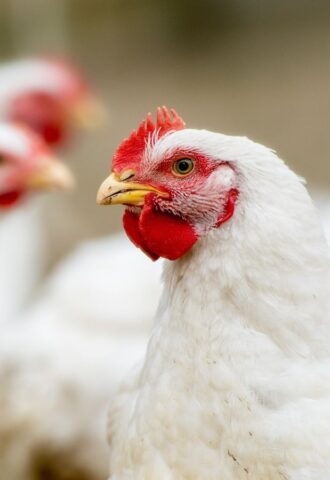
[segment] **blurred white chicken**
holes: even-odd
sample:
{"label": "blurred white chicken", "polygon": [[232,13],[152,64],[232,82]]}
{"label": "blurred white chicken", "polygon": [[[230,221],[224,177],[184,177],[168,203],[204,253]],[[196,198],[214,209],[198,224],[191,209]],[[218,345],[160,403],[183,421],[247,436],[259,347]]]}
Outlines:
{"label": "blurred white chicken", "polygon": [[[72,134],[74,125],[85,125],[98,115],[97,105],[89,88],[79,72],[71,65],[59,60],[33,58],[0,65],[0,118],[27,126],[39,134],[50,147],[63,146]],[[0,247],[0,262],[2,266],[0,277],[0,289],[2,293],[0,308],[0,321],[9,320],[17,314],[31,295],[43,269],[43,262],[46,250],[43,240],[43,229],[41,217],[41,200],[35,198],[23,203],[1,218]]]}
{"label": "blurred white chicken", "polygon": [[31,208],[25,204],[30,200],[25,198],[32,190],[65,189],[72,186],[73,179],[67,167],[54,159],[47,144],[38,136],[28,129],[0,122],[0,262],[1,266],[0,275],[0,320],[5,321],[13,317],[23,305],[39,274],[40,256],[42,252],[41,239],[38,233],[40,228],[36,205],[31,202]]}
{"label": "blurred white chicken", "polygon": [[[0,341],[0,401],[2,417],[5,421],[0,422],[0,439],[12,438],[11,442],[0,441],[0,469],[12,480],[44,479],[42,471],[46,469],[51,479],[102,479],[107,474],[108,460],[105,430],[106,414],[110,398],[123,376],[144,354],[149,327],[158,301],[160,286],[159,280],[161,264],[154,265],[139,252],[130,248],[127,240],[121,235],[87,243],[78,248],[76,252],[58,268],[40,294],[37,300],[20,322],[10,323]],[[134,311],[138,307],[140,316]]]}

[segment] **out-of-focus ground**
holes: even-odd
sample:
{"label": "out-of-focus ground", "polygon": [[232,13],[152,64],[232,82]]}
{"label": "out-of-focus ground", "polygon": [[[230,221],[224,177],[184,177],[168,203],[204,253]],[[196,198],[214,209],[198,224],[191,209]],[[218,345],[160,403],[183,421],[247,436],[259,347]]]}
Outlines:
{"label": "out-of-focus ground", "polygon": [[124,0],[1,0],[0,25],[0,50],[3,59],[34,53],[49,51],[69,55],[83,67],[109,109],[109,119],[102,129],[87,136],[77,136],[71,151],[65,154],[78,179],[78,188],[74,193],[65,196],[55,194],[44,199],[47,206],[44,212],[52,263],[65,254],[81,240],[113,232],[120,227],[121,209],[100,208],[95,205],[96,190],[108,171],[114,149],[148,112],[163,104],[174,106],[190,127],[205,128],[235,135],[246,135],[275,149],[315,189],[330,190],[329,132],[330,112],[330,2],[323,1],[239,0],[228,1],[205,0],[132,1]]}

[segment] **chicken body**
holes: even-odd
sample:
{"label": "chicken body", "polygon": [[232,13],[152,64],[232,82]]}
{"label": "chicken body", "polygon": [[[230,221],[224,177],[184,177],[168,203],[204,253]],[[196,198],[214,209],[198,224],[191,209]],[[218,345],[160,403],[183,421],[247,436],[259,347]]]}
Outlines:
{"label": "chicken body", "polygon": [[1,266],[0,275],[0,289],[2,293],[0,297],[0,322],[7,321],[16,317],[31,296],[42,274],[44,262],[43,255],[45,248],[43,240],[39,200],[37,198],[26,204],[21,205],[9,212],[0,214],[0,262]]}
{"label": "chicken body", "polygon": [[[330,269],[329,250],[315,209],[301,180],[270,150],[245,138],[231,137],[204,131],[182,129],[148,140],[139,164],[115,163],[114,176],[127,178],[125,171],[135,167],[136,183],[129,183],[129,194],[125,194],[125,181],[103,183],[98,200],[110,203],[112,194],[117,201],[119,188],[125,205],[133,198],[134,184],[138,193],[147,183],[161,192],[171,191],[170,198],[164,200],[155,194],[141,208],[140,237],[132,230],[132,224],[125,223],[128,233],[142,249],[174,256],[161,237],[152,231],[153,221],[161,228],[161,221],[172,222],[173,232],[166,230],[169,237],[183,220],[191,225],[198,239],[194,246],[176,260],[165,264],[164,289],[144,361],[139,371],[123,386],[111,408],[109,422],[111,480],[233,480],[241,479],[266,480],[326,480],[330,478]],[[223,210],[228,193],[233,187],[240,193],[231,217],[218,227],[212,218],[198,212],[208,201],[208,196]],[[191,188],[189,183],[169,177],[166,168],[175,166],[181,154],[186,166],[187,150],[195,162],[193,192],[176,203],[182,189]],[[182,218],[174,223],[173,215]]]}

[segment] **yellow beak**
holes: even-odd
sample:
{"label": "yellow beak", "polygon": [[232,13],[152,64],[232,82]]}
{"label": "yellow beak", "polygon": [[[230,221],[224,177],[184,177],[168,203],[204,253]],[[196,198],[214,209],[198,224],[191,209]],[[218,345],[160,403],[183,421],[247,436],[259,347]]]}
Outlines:
{"label": "yellow beak", "polygon": [[70,170],[63,163],[56,159],[49,157],[43,157],[40,162],[40,166],[29,175],[26,180],[26,185],[28,188],[40,190],[71,190],[74,186],[74,178]]}
{"label": "yellow beak", "polygon": [[79,128],[88,130],[92,130],[98,128],[104,124],[107,118],[107,112],[103,105],[96,99],[92,97],[90,97],[81,101],[73,107],[70,113],[71,120],[73,124]]}
{"label": "yellow beak", "polygon": [[[100,205],[110,205],[123,204],[137,206],[143,206],[145,196],[154,191],[159,197],[168,198],[170,194],[163,192],[152,186],[147,184],[142,184],[135,182],[123,181],[119,179],[115,173],[112,173],[101,185],[97,194],[97,203]],[[125,178],[125,173],[120,176]]]}

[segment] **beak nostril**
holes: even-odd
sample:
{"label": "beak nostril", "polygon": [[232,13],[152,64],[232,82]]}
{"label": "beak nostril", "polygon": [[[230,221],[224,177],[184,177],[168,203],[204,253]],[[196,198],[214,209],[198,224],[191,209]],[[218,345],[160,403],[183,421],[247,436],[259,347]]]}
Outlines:
{"label": "beak nostril", "polygon": [[120,181],[127,181],[132,179],[135,175],[135,171],[132,169],[128,169],[121,173],[120,177],[119,178]]}

